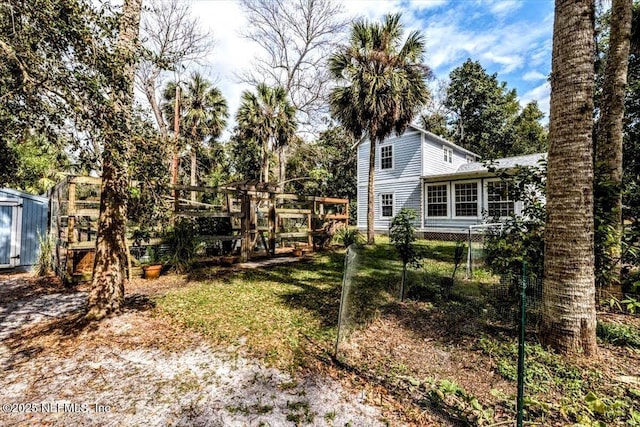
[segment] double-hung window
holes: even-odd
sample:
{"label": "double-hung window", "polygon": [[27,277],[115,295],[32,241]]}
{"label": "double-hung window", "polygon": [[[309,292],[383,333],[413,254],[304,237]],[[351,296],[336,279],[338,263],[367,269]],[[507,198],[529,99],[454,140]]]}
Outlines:
{"label": "double-hung window", "polygon": [[448,217],[448,188],[446,184],[427,185],[427,217]]}
{"label": "double-hung window", "polygon": [[458,217],[478,217],[478,186],[476,182],[469,182],[467,183],[455,183],[455,215]]}
{"label": "double-hung window", "polygon": [[489,181],[487,184],[487,208],[489,217],[504,217],[511,216],[514,212],[514,200],[510,199],[508,184],[501,181]]}
{"label": "double-hung window", "polygon": [[453,150],[450,148],[446,146],[443,146],[443,159],[445,162],[452,163],[453,157]]}
{"label": "double-hung window", "polygon": [[381,169],[392,169],[393,167],[393,146],[391,145],[386,145],[381,147]]}
{"label": "double-hung window", "polygon": [[393,193],[383,193],[380,200],[381,204],[381,216],[384,218],[388,218],[393,216]]}

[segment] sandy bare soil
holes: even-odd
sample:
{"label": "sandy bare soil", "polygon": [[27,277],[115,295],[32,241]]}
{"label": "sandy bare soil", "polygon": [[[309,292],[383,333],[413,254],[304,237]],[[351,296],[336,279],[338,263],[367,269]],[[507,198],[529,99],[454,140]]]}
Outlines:
{"label": "sandy bare soil", "polygon": [[[202,341],[198,335],[178,328],[153,314],[152,303],[145,294],[149,284],[134,283],[123,314],[98,323],[85,323],[82,318],[85,296],[81,289],[66,289],[55,283],[47,283],[22,275],[0,275],[0,370],[0,402],[2,406],[0,425],[141,426],[189,425],[206,426],[231,426],[342,425],[365,426],[384,425],[381,409],[366,403],[366,393],[346,389],[334,379],[318,375],[296,376],[264,366],[259,362],[243,355],[241,346],[215,350]],[[157,283],[156,293],[172,284]]]}

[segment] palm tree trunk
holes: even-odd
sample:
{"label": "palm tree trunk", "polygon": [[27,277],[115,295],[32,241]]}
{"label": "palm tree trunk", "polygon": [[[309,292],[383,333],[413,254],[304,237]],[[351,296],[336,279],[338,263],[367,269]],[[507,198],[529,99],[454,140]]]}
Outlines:
{"label": "palm tree trunk", "polygon": [[262,182],[268,183],[269,179],[269,153],[268,142],[265,142],[263,146],[263,154],[262,175]]}
{"label": "palm tree trunk", "polygon": [[279,166],[279,178],[278,191],[283,194],[284,191],[284,183],[286,179],[286,159],[285,146],[281,145],[278,150]]}
{"label": "palm tree trunk", "polygon": [[595,162],[597,175],[596,184],[596,212],[600,213],[600,218],[596,217],[598,233],[608,234],[599,239],[603,246],[601,255],[596,260],[596,266],[607,281],[600,283],[600,297],[620,296],[622,292],[620,281],[620,260],[622,251],[622,172],[624,107],[631,33],[632,7],[632,0],[613,0],[611,17],[609,46],[604,78],[602,105],[597,137]]}
{"label": "palm tree trunk", "polygon": [[547,189],[547,219],[545,229],[545,250],[543,296],[543,310],[541,337],[544,343],[565,354],[597,355],[594,262],[593,181],[593,141],[592,137],[594,77],[593,66],[594,38],[594,0],[557,0],[555,8],[551,85],[551,97]]}
{"label": "palm tree trunk", "polygon": [[87,319],[99,319],[120,310],[124,302],[124,290],[127,279],[126,273],[127,259],[125,235],[126,231],[127,209],[126,201],[129,184],[128,169],[129,150],[130,144],[131,112],[133,104],[133,86],[136,62],[134,53],[139,27],[142,0],[125,0],[116,47],[116,54],[111,85],[114,89],[112,109],[113,120],[106,122],[106,126],[111,126],[105,133],[100,211],[93,276],[88,302]]}
{"label": "palm tree trunk", "polygon": [[376,146],[375,128],[370,131],[370,144],[369,163],[368,190],[367,221],[367,244],[371,245],[375,244],[374,214],[374,176],[375,168]]}
{"label": "palm tree trunk", "polygon": [[[197,186],[197,155],[195,147],[192,144],[190,156],[191,155],[190,181],[190,186]],[[197,193],[196,191],[191,191],[191,201],[195,202]]]}

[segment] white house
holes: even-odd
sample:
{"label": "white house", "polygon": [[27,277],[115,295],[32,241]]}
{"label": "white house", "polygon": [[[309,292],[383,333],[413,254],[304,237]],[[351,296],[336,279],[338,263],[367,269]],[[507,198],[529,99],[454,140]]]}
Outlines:
{"label": "white house", "polygon": [[[436,235],[467,233],[471,225],[483,224],[485,217],[506,217],[521,210],[521,203],[509,199],[503,183],[480,162],[478,155],[417,126],[411,125],[402,135],[389,137],[377,146],[374,180],[374,223],[376,232],[386,233],[394,216],[404,207],[418,211],[416,226],[419,232],[431,237],[439,237]],[[367,215],[367,191],[370,141],[363,139],[358,146],[357,176],[358,184],[358,228],[365,231]],[[546,155],[544,153],[495,160],[497,169],[506,169],[518,166],[538,166],[538,161]]]}

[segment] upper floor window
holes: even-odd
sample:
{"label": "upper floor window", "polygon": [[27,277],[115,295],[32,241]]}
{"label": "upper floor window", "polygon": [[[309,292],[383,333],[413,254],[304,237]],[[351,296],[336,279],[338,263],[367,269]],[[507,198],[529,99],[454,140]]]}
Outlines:
{"label": "upper floor window", "polygon": [[443,146],[443,159],[445,162],[452,163],[453,157],[453,150],[450,148],[446,146]]}
{"label": "upper floor window", "polygon": [[478,186],[476,182],[471,182],[469,183],[455,183],[455,215],[462,217],[478,217]]}
{"label": "upper floor window", "polygon": [[500,181],[489,181],[487,184],[487,205],[488,215],[491,217],[505,217],[513,215],[514,211],[514,203],[509,194],[508,184]]}
{"label": "upper floor window", "polygon": [[384,217],[392,217],[393,215],[393,194],[391,193],[387,193],[385,194],[381,194],[381,216]]}
{"label": "upper floor window", "polygon": [[381,147],[381,169],[392,169],[393,167],[393,154],[392,145],[386,145]]}
{"label": "upper floor window", "polygon": [[427,217],[448,217],[448,206],[447,187],[446,183],[441,185],[431,185],[427,186]]}

